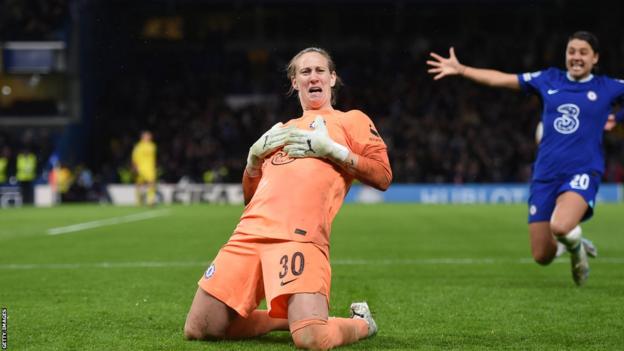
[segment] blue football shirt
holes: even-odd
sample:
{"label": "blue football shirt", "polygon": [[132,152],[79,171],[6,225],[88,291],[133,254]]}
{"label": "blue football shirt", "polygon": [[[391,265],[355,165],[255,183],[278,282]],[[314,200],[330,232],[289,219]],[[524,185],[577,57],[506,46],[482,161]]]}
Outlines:
{"label": "blue football shirt", "polygon": [[533,180],[551,180],[562,176],[588,172],[604,173],[604,159],[602,143],[603,129],[614,102],[624,94],[624,81],[598,75],[592,75],[580,81],[575,81],[568,76],[567,72],[556,68],[550,68],[539,72],[517,74],[521,89],[541,95],[543,107],[542,117],[543,127],[543,136],[539,146],[537,158],[534,165]]}

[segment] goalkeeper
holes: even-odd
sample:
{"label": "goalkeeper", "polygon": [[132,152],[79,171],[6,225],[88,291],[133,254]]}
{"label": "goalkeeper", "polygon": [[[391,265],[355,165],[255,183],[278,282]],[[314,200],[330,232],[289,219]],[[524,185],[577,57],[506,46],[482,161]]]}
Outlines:
{"label": "goalkeeper", "polygon": [[141,205],[145,203],[150,206],[154,206],[156,201],[156,146],[152,139],[153,139],[151,132],[147,131],[142,131],[140,141],[134,147],[132,153],[132,167],[135,174],[137,204]]}
{"label": "goalkeeper", "polygon": [[[376,333],[377,327],[366,302],[356,302],[351,305],[351,318],[332,318],[328,317],[331,279],[329,259],[329,239],[332,222],[342,204],[351,183],[355,179],[381,190],[388,189],[392,176],[386,146],[369,117],[357,110],[342,112],[332,107],[339,81],[333,61],[325,49],[307,48],[295,55],[288,65],[287,72],[293,91],[297,91],[303,115],[284,124],[278,123],[263,135],[250,149],[243,178],[243,187],[246,206],[239,223],[229,240],[220,250],[200,281],[185,324],[185,336],[190,339],[229,339],[253,337],[275,330],[290,330],[295,346],[306,349],[328,349],[355,342]],[[263,298],[267,301],[267,310],[256,309]]]}

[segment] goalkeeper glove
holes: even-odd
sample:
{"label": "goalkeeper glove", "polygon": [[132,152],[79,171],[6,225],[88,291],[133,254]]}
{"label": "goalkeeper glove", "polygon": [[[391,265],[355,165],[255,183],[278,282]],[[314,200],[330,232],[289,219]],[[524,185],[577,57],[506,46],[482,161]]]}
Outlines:
{"label": "goalkeeper glove", "polygon": [[308,157],[329,158],[341,162],[346,160],[349,154],[349,150],[344,146],[332,140],[328,133],[323,117],[319,115],[315,119],[313,125],[315,131],[309,131],[298,129],[293,130],[286,138],[286,145],[283,150],[291,157],[296,158]]}
{"label": "goalkeeper glove", "polygon": [[265,157],[284,145],[286,138],[291,131],[295,129],[293,126],[283,128],[283,123],[279,122],[266,132],[250,147],[248,155],[246,168],[251,176],[255,176],[262,163],[262,162]]}

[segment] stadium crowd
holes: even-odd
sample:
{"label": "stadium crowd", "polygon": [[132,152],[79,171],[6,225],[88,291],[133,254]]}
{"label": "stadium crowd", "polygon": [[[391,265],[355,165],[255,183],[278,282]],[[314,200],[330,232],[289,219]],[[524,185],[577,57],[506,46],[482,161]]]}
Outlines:
{"label": "stadium crowd", "polygon": [[[536,150],[534,135],[541,108],[539,99],[503,91],[480,87],[472,83],[453,80],[434,84],[426,74],[423,62],[432,45],[425,38],[415,38],[418,44],[407,50],[395,47],[378,50],[373,56],[367,49],[357,53],[337,50],[333,53],[342,68],[338,73],[346,84],[339,94],[337,108],[347,110],[358,106],[373,118],[388,146],[396,182],[462,183],[497,182],[524,182],[529,179]],[[262,87],[256,90],[234,85],[230,96],[218,88],[210,89],[215,70],[163,60],[159,66],[177,68],[170,78],[162,71],[160,76],[136,71],[134,76],[121,78],[117,85],[124,89],[109,89],[113,94],[107,97],[102,105],[107,111],[102,113],[106,121],[102,153],[110,170],[127,163],[129,151],[142,128],[153,130],[158,147],[161,181],[176,182],[183,176],[199,182],[207,180],[238,182],[241,176],[247,149],[258,136],[258,131],[265,130],[278,121],[284,121],[300,113],[294,105],[294,97],[286,103],[279,103],[287,91],[287,82],[282,69],[281,54],[266,52],[269,62],[264,65],[272,69],[269,79],[281,82],[260,82],[251,74],[239,79],[243,82],[253,82]],[[606,181],[619,182],[624,180],[622,173],[623,140],[620,130],[607,137],[606,142],[609,163]],[[224,56],[221,60],[239,62],[253,70],[252,52]],[[482,56],[491,57],[508,50],[499,46],[505,41],[493,40]],[[472,57],[469,43],[458,43],[459,50],[467,51],[463,56]],[[507,70],[525,66],[508,60]],[[356,61],[351,57],[368,57],[367,62]],[[226,87],[228,82],[218,82],[219,86]],[[536,58],[531,58],[530,66],[534,66]],[[188,78],[175,80],[174,76]]]}
{"label": "stadium crowd", "polygon": [[[158,151],[159,181],[173,183],[185,180],[196,182],[240,182],[248,147],[265,130],[278,121],[284,121],[300,114],[296,98],[283,99],[289,87],[284,70],[287,58],[304,46],[317,43],[331,52],[340,68],[338,72],[345,84],[338,95],[337,109],[360,108],[374,120],[388,146],[395,182],[465,183],[484,182],[527,182],[536,150],[534,131],[539,119],[541,104],[536,98],[480,86],[460,79],[451,79],[434,83],[426,71],[425,61],[431,51],[440,51],[450,43],[473,66],[493,66],[504,71],[521,73],[530,68],[564,64],[560,52],[570,31],[563,27],[556,31],[546,25],[548,13],[533,19],[536,25],[523,31],[523,36],[515,40],[515,29],[523,19],[501,17],[498,22],[485,26],[465,18],[453,27],[436,29],[435,36],[421,29],[435,21],[425,13],[422,26],[399,25],[395,19],[406,21],[409,11],[404,16],[380,16],[381,27],[393,22],[394,28],[382,33],[377,27],[341,32],[334,21],[328,20],[323,24],[331,29],[311,42],[299,39],[301,32],[289,32],[289,26],[273,27],[270,18],[266,18],[264,38],[249,42],[244,40],[245,33],[227,20],[214,21],[202,30],[184,32],[184,25],[176,27],[178,16],[188,19],[184,13],[174,15],[173,27],[181,31],[163,38],[155,37],[148,17],[144,16],[145,27],[113,24],[105,39],[96,54],[106,52],[111,45],[124,59],[95,60],[108,75],[105,80],[97,82],[99,94],[93,99],[89,127],[88,158],[80,161],[68,160],[73,168],[83,163],[102,183],[131,182],[131,151],[142,130],[152,130]],[[624,133],[621,126],[605,138],[607,169],[604,176],[606,182],[624,182]],[[603,44],[600,71],[618,77],[624,77],[624,69],[618,64],[624,54],[624,44],[617,31],[597,31]],[[53,149],[43,129],[36,139],[38,167],[42,175]],[[8,148],[13,156],[24,144],[24,131],[2,131],[0,148]],[[224,16],[233,21],[237,16]],[[471,30],[458,30],[466,25]]]}
{"label": "stadium crowd", "polygon": [[63,38],[66,33],[63,29],[65,23],[68,19],[67,14],[69,10],[68,0],[5,0],[0,5],[0,40],[24,41],[35,40],[39,41],[44,40],[59,40]]}

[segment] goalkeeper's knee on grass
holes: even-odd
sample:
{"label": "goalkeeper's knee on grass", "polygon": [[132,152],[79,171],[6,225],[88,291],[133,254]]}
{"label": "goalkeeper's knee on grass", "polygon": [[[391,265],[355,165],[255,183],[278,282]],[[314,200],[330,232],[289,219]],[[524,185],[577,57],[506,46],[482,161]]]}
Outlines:
{"label": "goalkeeper's knee on grass", "polygon": [[328,320],[318,319],[309,319],[294,322],[290,324],[290,329],[294,343],[297,348],[316,350],[328,350],[338,346],[350,344],[367,337],[368,325],[363,319],[341,318],[329,318]]}

